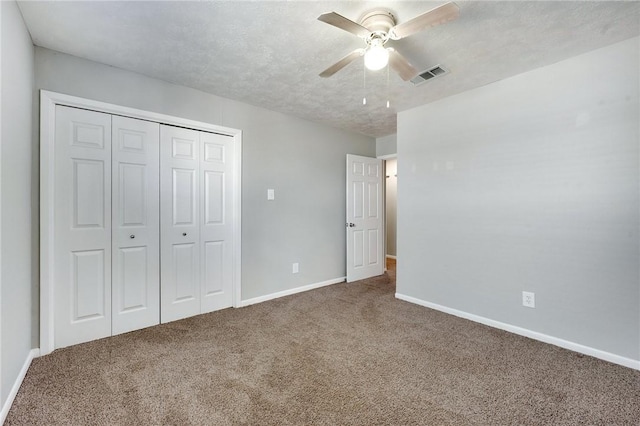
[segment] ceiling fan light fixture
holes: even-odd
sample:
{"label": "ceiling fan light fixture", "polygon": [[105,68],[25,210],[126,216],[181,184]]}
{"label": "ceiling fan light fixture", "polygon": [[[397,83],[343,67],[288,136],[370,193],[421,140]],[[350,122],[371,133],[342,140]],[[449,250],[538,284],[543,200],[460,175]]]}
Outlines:
{"label": "ceiling fan light fixture", "polygon": [[318,20],[348,32],[361,38],[368,46],[353,51],[319,74],[322,78],[331,76],[363,55],[365,67],[370,70],[375,71],[383,69],[388,65],[397,72],[405,82],[413,78],[419,73],[399,52],[392,48],[385,49],[384,45],[389,39],[399,40],[430,27],[439,25],[457,18],[459,14],[459,7],[454,3],[450,1],[398,25],[395,17],[388,9],[378,8],[368,12],[361,18],[359,22],[355,22],[335,12],[325,13],[319,16]]}
{"label": "ceiling fan light fixture", "polygon": [[372,71],[376,71],[381,69],[388,65],[389,57],[389,53],[383,45],[379,44],[375,44],[370,46],[367,50],[364,56],[364,61],[366,68]]}

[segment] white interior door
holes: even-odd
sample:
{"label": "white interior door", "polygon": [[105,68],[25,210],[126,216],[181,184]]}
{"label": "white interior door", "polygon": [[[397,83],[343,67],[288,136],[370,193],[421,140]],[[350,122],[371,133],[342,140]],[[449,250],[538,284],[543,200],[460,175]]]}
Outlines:
{"label": "white interior door", "polygon": [[348,154],[347,159],[347,201],[346,223],[347,241],[347,283],[383,274],[384,268],[383,208],[383,173],[382,160],[378,159]]}
{"label": "white interior door", "polygon": [[151,122],[118,116],[112,116],[112,219],[112,334],[114,335],[158,324],[160,311],[159,242],[159,124]]}
{"label": "white interior door", "polygon": [[59,348],[104,337],[111,335],[111,116],[107,114],[60,106],[56,106],[54,164],[54,267],[54,314],[55,318],[54,339],[55,348]]}
{"label": "white interior door", "polygon": [[201,223],[200,232],[201,242],[200,251],[202,255],[201,270],[201,313],[210,312],[232,306],[232,261],[233,239],[233,163],[234,157],[233,138],[229,136],[200,132],[201,151],[200,160]]}
{"label": "white interior door", "polygon": [[200,132],[182,128],[160,125],[160,175],[161,249],[162,266],[161,271],[161,322],[167,322],[199,314],[201,310],[200,261],[200,231],[199,227],[200,205],[199,173]]}

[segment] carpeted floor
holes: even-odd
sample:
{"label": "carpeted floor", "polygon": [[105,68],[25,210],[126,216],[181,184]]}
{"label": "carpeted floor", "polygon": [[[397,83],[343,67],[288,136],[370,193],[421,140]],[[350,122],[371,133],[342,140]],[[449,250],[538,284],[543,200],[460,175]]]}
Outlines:
{"label": "carpeted floor", "polygon": [[525,425],[562,424],[639,425],[640,413],[640,372],[639,372],[394,299],[393,273],[352,284],[339,284],[240,309],[230,309],[60,350],[34,361],[8,416],[6,425],[189,425],[249,424],[254,425],[418,425]]}

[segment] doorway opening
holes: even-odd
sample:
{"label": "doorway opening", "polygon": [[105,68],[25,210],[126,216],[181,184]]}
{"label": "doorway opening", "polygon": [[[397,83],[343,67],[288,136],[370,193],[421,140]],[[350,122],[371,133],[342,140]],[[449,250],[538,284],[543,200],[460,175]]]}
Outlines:
{"label": "doorway opening", "polygon": [[397,248],[396,244],[397,238],[397,157],[385,159],[385,202],[384,206],[385,210],[385,239],[386,243],[385,252],[385,262],[387,271],[391,272],[395,274],[397,255]]}

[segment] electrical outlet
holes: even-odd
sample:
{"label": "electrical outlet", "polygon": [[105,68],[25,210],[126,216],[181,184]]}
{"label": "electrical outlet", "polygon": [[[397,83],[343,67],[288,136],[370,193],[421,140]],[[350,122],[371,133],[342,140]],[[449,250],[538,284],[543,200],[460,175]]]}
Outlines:
{"label": "electrical outlet", "polygon": [[523,291],[522,294],[522,305],[526,307],[535,308],[535,294],[536,293]]}
{"label": "electrical outlet", "polygon": [[299,273],[299,262],[298,264],[297,262],[292,264],[292,273],[295,274]]}

